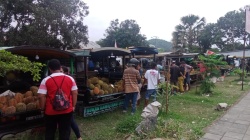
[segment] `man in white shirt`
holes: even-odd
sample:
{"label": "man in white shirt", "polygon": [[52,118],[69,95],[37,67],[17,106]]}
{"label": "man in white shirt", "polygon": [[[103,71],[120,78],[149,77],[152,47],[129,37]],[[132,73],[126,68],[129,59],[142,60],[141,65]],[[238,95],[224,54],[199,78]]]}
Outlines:
{"label": "man in white shirt", "polygon": [[156,70],[157,66],[156,63],[152,62],[151,65],[151,69],[147,70],[144,76],[145,78],[143,84],[144,86],[146,82],[147,84],[147,90],[145,98],[145,108],[148,104],[148,102],[151,95],[155,96],[154,97],[153,101],[154,100],[155,102],[156,98],[156,94],[157,92],[156,90],[159,83],[160,78],[160,74],[159,71]]}

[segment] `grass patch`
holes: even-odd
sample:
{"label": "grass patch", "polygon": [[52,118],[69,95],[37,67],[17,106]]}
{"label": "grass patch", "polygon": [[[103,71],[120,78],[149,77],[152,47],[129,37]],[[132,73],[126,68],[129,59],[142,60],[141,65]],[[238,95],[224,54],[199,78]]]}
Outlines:
{"label": "grass patch", "polygon": [[[80,128],[82,136],[84,140],[110,140],[108,139],[122,140],[129,135],[135,140],[140,139],[165,138],[171,140],[179,140],[183,139],[192,140],[197,140],[201,138],[204,133],[203,129],[210,125],[215,120],[221,116],[225,112],[213,110],[218,103],[224,102],[231,106],[239,100],[246,92],[250,90],[250,85],[244,85],[244,91],[241,90],[241,85],[237,85],[237,76],[230,76],[225,78],[225,81],[216,83],[215,89],[213,89],[213,93],[209,96],[195,94],[196,90],[195,86],[189,93],[181,94],[174,95],[170,97],[169,106],[169,111],[167,115],[165,112],[160,112],[158,116],[158,121],[157,128],[153,131],[143,136],[139,136],[134,133],[135,128],[139,124],[141,120],[140,116],[143,108],[142,109],[143,104],[137,109],[136,114],[132,116],[129,111],[126,113],[122,113],[122,109],[118,109],[111,112],[106,113],[91,117],[86,118],[78,117],[75,118]],[[39,138],[27,134],[24,136],[28,139],[31,138],[35,138],[39,140]],[[71,138],[76,140],[74,133],[72,132]],[[159,99],[159,101],[166,100],[163,98]],[[26,139],[23,136],[22,138],[24,140]]]}

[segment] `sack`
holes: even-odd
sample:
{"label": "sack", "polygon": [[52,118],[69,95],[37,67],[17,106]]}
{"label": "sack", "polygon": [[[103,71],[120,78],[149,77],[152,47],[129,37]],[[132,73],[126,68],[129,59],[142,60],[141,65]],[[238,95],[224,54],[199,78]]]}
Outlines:
{"label": "sack", "polygon": [[51,77],[54,81],[57,87],[57,92],[56,90],[54,98],[51,102],[53,109],[57,111],[62,111],[68,109],[70,106],[69,98],[66,96],[61,87],[64,80],[65,76],[64,76],[63,80],[59,88],[58,86],[53,78],[54,77]]}

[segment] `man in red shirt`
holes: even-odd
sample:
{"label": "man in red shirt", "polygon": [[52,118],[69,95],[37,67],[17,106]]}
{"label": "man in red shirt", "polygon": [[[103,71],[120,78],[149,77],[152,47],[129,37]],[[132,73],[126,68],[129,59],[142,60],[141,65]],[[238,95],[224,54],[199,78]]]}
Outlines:
{"label": "man in red shirt", "polygon": [[[49,76],[43,79],[41,83],[38,91],[41,110],[45,110],[45,128],[46,126],[45,140],[54,140],[56,130],[58,124],[59,134],[59,140],[69,140],[70,138],[71,126],[71,120],[73,113],[73,108],[75,107],[77,100],[78,89],[74,80],[71,76],[67,75],[64,74],[60,72],[61,66],[59,60],[55,59],[53,59],[48,62],[48,67],[50,71],[52,74]],[[65,109],[66,110],[58,111],[53,109],[52,102],[55,96],[55,94],[57,90],[60,85],[66,97],[67,96],[68,97],[70,104],[69,108]]]}

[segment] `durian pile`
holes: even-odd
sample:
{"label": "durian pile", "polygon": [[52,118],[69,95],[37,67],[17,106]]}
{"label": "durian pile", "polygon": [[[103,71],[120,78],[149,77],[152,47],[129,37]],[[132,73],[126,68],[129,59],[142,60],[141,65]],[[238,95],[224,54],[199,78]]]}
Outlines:
{"label": "durian pile", "polygon": [[0,99],[0,110],[1,114],[8,115],[20,112],[23,112],[38,109],[40,108],[38,97],[37,95],[38,87],[34,86],[32,86],[31,88],[30,86],[30,91],[27,91],[27,92],[23,94],[18,92],[13,96],[11,95],[1,96]]}
{"label": "durian pile", "polygon": [[121,92],[125,91],[124,90],[123,86],[123,82],[122,80],[118,81],[113,84],[111,84],[109,83],[109,79],[102,77],[104,78],[93,77],[89,79],[88,79],[87,83],[90,89],[90,92],[92,96],[97,95],[111,94]]}

